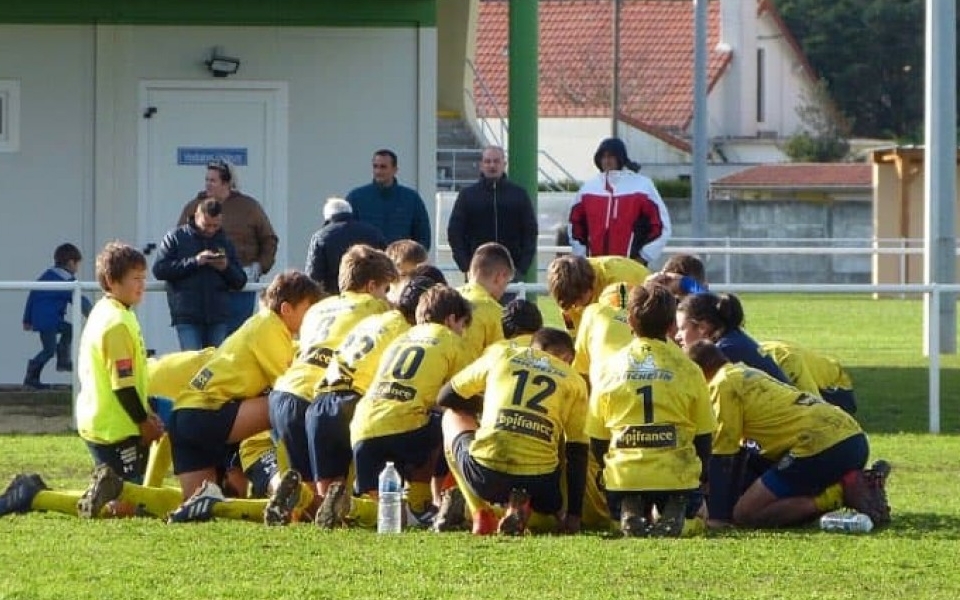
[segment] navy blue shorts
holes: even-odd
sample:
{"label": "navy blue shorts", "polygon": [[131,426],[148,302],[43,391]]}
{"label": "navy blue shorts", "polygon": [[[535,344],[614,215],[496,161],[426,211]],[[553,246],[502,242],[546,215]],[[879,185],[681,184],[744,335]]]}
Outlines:
{"label": "navy blue shorts", "polygon": [[306,399],[290,392],[274,390],[268,394],[269,416],[274,440],[284,444],[289,459],[290,467],[305,477],[309,476],[311,472],[310,454],[305,425],[305,416],[310,404]]}
{"label": "navy blue shorts", "polygon": [[244,472],[250,484],[250,498],[267,498],[269,495],[269,484],[275,474],[279,473],[278,459],[276,450],[272,449],[262,455],[247,468]]}
{"label": "navy blue shorts", "polygon": [[175,474],[187,473],[205,469],[221,467],[227,462],[232,446],[228,444],[229,435],[237,417],[240,401],[230,401],[216,410],[185,408],[174,410],[171,419],[170,435],[174,470]]}
{"label": "navy blue shorts", "polygon": [[133,436],[112,444],[102,444],[86,441],[86,445],[92,456],[96,466],[107,465],[125,481],[138,484],[142,484],[147,464],[149,452],[148,448],[142,446],[140,436]]}
{"label": "navy blue shorts", "polygon": [[869,445],[865,434],[859,433],[836,444],[813,456],[797,458],[788,453],[780,461],[761,476],[761,481],[778,498],[801,496],[815,496],[831,485],[838,482],[847,471],[863,469],[869,456]]}
{"label": "navy blue shorts", "polygon": [[561,490],[561,472],[560,468],[550,473],[539,475],[517,475],[505,473],[491,469],[477,462],[469,452],[470,447],[475,437],[475,431],[464,431],[453,440],[452,451],[455,462],[466,482],[475,493],[486,501],[503,504],[508,501],[511,489],[518,488],[526,490],[530,497],[531,509],[539,513],[555,514],[562,508],[563,502]]}
{"label": "navy blue shorts", "polygon": [[353,446],[353,453],[356,475],[355,490],[358,496],[378,488],[379,475],[388,461],[393,462],[405,480],[409,480],[409,475],[413,470],[425,466],[441,447],[442,435],[438,419],[431,419],[425,426],[413,431],[363,440]]}
{"label": "navy blue shorts", "polygon": [[624,498],[630,496],[639,496],[643,501],[648,511],[654,506],[662,513],[671,495],[687,495],[687,506],[684,518],[690,519],[696,516],[703,502],[704,498],[700,490],[695,490],[659,491],[616,491],[608,490],[605,494],[608,507],[611,517],[615,521],[619,521],[621,514],[621,505]]}
{"label": "navy blue shorts", "polygon": [[849,414],[854,415],[857,409],[856,398],[853,390],[849,389],[834,388],[820,389],[821,396],[826,402],[839,407]]}
{"label": "navy blue shorts", "polygon": [[306,436],[310,452],[310,462],[311,472],[315,481],[340,478],[346,478],[353,458],[353,453],[350,436],[350,425],[356,405],[361,396],[353,390],[326,391],[318,395],[308,409],[306,416]]}

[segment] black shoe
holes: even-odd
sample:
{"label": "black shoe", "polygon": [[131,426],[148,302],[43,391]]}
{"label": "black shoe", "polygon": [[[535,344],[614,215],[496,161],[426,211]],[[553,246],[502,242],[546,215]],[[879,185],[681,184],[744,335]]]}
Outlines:
{"label": "black shoe", "polygon": [[623,498],[621,505],[621,510],[620,527],[622,534],[626,537],[646,537],[650,535],[650,525],[646,515],[646,507],[642,498],[638,495],[631,495]]}
{"label": "black shoe", "polygon": [[64,362],[57,362],[56,367],[57,372],[69,372],[73,371],[74,366],[71,360]]}
{"label": "black shoe", "polygon": [[668,498],[666,504],[663,508],[659,517],[650,530],[650,537],[680,537],[684,526],[688,499],[686,495],[682,494],[671,494]]}

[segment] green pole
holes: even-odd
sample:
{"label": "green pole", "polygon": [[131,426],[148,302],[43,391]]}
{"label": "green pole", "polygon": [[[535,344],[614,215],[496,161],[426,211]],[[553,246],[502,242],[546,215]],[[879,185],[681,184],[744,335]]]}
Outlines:
{"label": "green pole", "polygon": [[[537,214],[538,158],[538,0],[509,0],[509,56],[508,77],[509,95],[508,172],[511,179],[527,191],[533,204],[534,213]],[[537,262],[536,258],[525,276],[525,282],[537,282]]]}

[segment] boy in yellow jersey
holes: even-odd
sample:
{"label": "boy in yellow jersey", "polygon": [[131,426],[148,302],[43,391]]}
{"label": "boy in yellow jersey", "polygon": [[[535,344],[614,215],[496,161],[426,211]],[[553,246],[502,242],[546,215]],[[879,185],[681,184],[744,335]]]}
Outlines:
{"label": "boy in yellow jersey", "polygon": [[408,501],[411,512],[416,516],[429,512],[432,502],[430,482],[441,447],[441,432],[434,408],[439,390],[451,377],[470,362],[470,354],[464,346],[460,334],[470,324],[471,305],[455,290],[445,286],[435,286],[421,296],[416,313],[417,325],[393,341],[384,352],[376,375],[365,395],[358,401],[350,429],[356,477],[355,492],[376,498],[379,474],[388,460],[394,462],[409,485]]}
{"label": "boy in yellow jersey", "polygon": [[578,328],[583,310],[587,305],[598,302],[604,290],[612,284],[623,283],[627,289],[642,284],[649,274],[649,270],[639,262],[625,257],[617,256],[586,257],[571,255],[555,258],[548,267],[547,282],[549,293],[560,307],[568,328],[575,332]]}
{"label": "boy in yellow jersey", "polygon": [[342,524],[349,509],[349,496],[345,483],[353,457],[350,435],[350,423],[358,400],[368,391],[384,351],[391,342],[415,325],[415,313],[420,297],[438,283],[426,277],[415,277],[408,282],[399,297],[396,309],[366,318],[355,327],[337,350],[325,377],[317,390],[316,397],[310,410],[312,428],[308,434],[313,469],[323,501],[317,513],[315,523],[322,528],[329,529]]}
{"label": "boy in yellow jersey", "polygon": [[839,407],[849,414],[856,414],[856,399],[849,374],[836,359],[818,353],[790,342],[780,341],[759,342],[761,350],[773,359],[797,388],[819,396],[829,403]]}
{"label": "boy in yellow jersey", "polygon": [[274,437],[284,445],[290,460],[291,468],[301,474],[313,486],[318,499],[326,492],[317,484],[320,478],[314,471],[315,458],[308,441],[316,427],[317,413],[311,410],[316,390],[323,379],[335,350],[358,323],[368,316],[388,311],[390,306],[386,300],[387,289],[397,276],[395,265],[385,253],[365,245],[354,245],[341,258],[339,273],[339,295],[323,299],[308,310],[300,332],[300,352],[293,363],[274,384],[268,399],[270,422]]}
{"label": "boy in yellow jersey", "polygon": [[[715,420],[711,409],[706,381],[699,370],[669,338],[675,327],[676,301],[667,289],[655,284],[644,284],[631,291],[627,309],[628,320],[635,337],[628,346],[604,362],[593,384],[586,425],[593,450],[603,468],[603,476],[611,516],[619,521],[624,536],[675,537],[703,530],[703,522],[696,516],[702,505],[701,484],[705,481]],[[654,522],[651,517],[651,507],[657,507],[659,518]]]}
{"label": "boy in yellow jersey", "polygon": [[261,310],[247,321],[219,347],[178,398],[171,419],[170,433],[173,451],[174,471],[179,478],[184,498],[191,498],[204,482],[216,481],[216,469],[227,457],[229,446],[269,428],[268,407],[265,392],[290,365],[294,354],[293,336],[298,333],[307,311],[322,295],[319,285],[302,272],[288,271],[277,276],[263,294]]}
{"label": "boy in yellow jersey", "polygon": [[[587,438],[583,430],[586,413],[587,391],[585,382],[569,365],[573,357],[573,344],[567,332],[547,328],[536,332],[529,347],[493,349],[458,374],[439,392],[438,404],[447,409],[442,418],[444,448],[454,456],[456,474],[470,491],[489,502],[508,504],[507,512],[497,526],[501,534],[518,535],[524,532],[531,512],[555,516],[564,532],[579,532],[588,451]],[[565,453],[567,506],[564,511],[559,455]],[[483,395],[480,421],[474,416],[480,408],[479,394]]]}
{"label": "boy in yellow jersey", "polygon": [[[812,395],[800,391],[742,363],[731,363],[712,342],[702,340],[691,345],[686,352],[700,367],[707,378],[718,423],[709,470],[710,491],[708,509],[711,525],[730,523],[750,527],[780,527],[800,524],[844,504],[868,515],[877,527],[889,524],[891,514],[883,487],[890,469],[887,461],[878,461],[869,471],[864,471],[869,452],[868,439],[852,416]],[[741,453],[741,440],[753,440],[760,447],[760,456],[769,467],[740,494],[742,485],[738,457]]]}
{"label": "boy in yellow jersey", "polygon": [[394,264],[397,270],[398,278],[390,287],[388,294],[388,298],[391,303],[397,303],[400,294],[408,281],[415,275],[413,271],[419,266],[428,262],[429,258],[427,250],[419,243],[411,239],[400,239],[389,244],[384,251]]}
{"label": "boy in yellow jersey", "polygon": [[502,320],[503,308],[499,302],[514,276],[514,266],[509,251],[503,246],[494,242],[488,242],[478,247],[472,258],[467,276],[469,282],[457,289],[472,306],[472,321],[463,336],[466,347],[476,359],[490,344],[503,339]]}
{"label": "boy in yellow jersey", "polygon": [[[93,458],[96,467],[106,465],[125,480],[140,483],[144,474],[149,446],[163,434],[162,422],[150,409],[147,398],[148,390],[147,358],[139,323],[133,308],[142,301],[147,274],[145,257],[134,247],[118,242],[111,242],[106,245],[96,258],[96,276],[105,295],[95,305],[89,315],[80,340],[78,373],[80,388],[76,401],[77,429]],[[79,511],[88,516],[98,507],[92,506],[90,497],[80,499]]]}

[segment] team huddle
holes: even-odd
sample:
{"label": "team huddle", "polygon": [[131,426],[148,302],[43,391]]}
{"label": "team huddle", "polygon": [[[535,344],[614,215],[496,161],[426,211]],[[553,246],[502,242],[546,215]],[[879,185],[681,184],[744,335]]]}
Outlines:
{"label": "team huddle", "polygon": [[[382,251],[356,244],[342,256],[337,294],[325,296],[320,285],[300,271],[278,274],[261,296],[260,309],[218,347],[148,358],[133,308],[142,300],[148,265],[140,251],[121,243],[109,243],[97,257],[96,273],[105,294],[91,312],[80,341],[77,426],[96,464],[92,481],[84,492],[55,492],[35,473],[17,475],[0,498],[0,515],[46,509],[85,517],[154,516],[172,523],[233,518],[279,525],[309,521],[324,529],[346,526],[373,527],[377,517],[378,476],[390,461],[405,480],[405,525],[444,531],[468,529],[479,535],[620,530],[625,536],[680,537],[722,527],[782,527],[802,524],[843,505],[865,514],[879,527],[891,520],[884,486],[891,467],[881,459],[868,468],[869,443],[853,415],[856,405],[850,378],[836,361],[784,341],[757,343],[743,330],[744,312],[735,295],[710,293],[699,259],[676,255],[656,274],[632,258],[561,256],[548,266],[548,288],[567,322],[564,329],[547,328],[536,304],[519,298],[501,305],[515,272],[509,251],[495,242],[479,246],[469,263],[468,283],[454,290],[416,242],[401,240]],[[171,465],[180,488],[162,486]]]}

